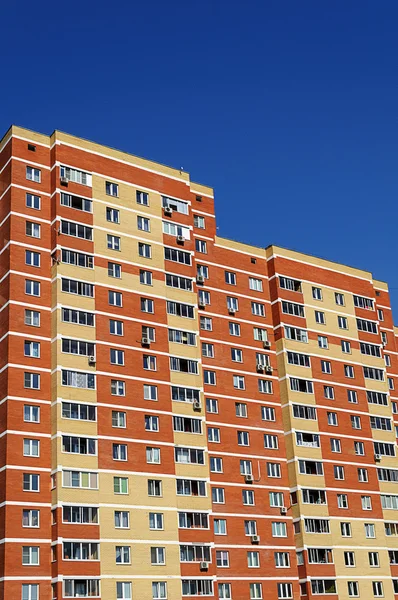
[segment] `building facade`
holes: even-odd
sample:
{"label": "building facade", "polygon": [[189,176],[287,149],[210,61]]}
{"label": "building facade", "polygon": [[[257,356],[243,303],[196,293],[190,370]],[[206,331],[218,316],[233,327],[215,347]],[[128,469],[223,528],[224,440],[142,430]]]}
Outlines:
{"label": "building facade", "polygon": [[1,237],[0,398],[0,599],[57,600],[86,597],[107,600],[179,600],[203,595],[222,600],[284,600],[304,598],[394,598],[398,593],[398,468],[396,440],[398,421],[398,348],[386,283],[374,280],[370,273],[274,246],[262,249],[216,236],[213,189],[191,182],[189,174],[56,131],[50,137],[12,126],[0,143],[0,233]]}

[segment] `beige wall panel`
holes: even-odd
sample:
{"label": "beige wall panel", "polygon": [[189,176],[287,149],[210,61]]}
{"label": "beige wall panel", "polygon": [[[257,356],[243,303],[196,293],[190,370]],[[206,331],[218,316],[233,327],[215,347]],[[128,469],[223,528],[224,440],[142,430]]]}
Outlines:
{"label": "beige wall panel", "polygon": [[116,564],[116,543],[101,543],[101,574],[116,574],[127,580],[129,574],[134,576],[145,575],[152,575],[155,581],[160,579],[165,576],[170,575],[180,576],[179,547],[178,543],[174,545],[166,544],[166,564],[161,566],[152,566],[151,561],[150,552],[151,544],[135,543],[131,538],[130,541],[123,541],[123,545],[127,545],[131,547],[131,565],[125,565]]}
{"label": "beige wall panel", "polygon": [[[172,315],[167,315],[167,325],[171,328],[194,331],[198,331],[197,313],[195,313],[195,318],[193,319]],[[189,302],[185,302],[180,296],[179,302],[190,304]]]}
{"label": "beige wall panel", "polygon": [[[308,517],[325,518],[329,518],[328,505],[305,504],[300,500],[299,504],[300,508],[300,512],[301,516]],[[298,494],[298,498],[301,499],[302,495],[300,490]],[[306,533],[305,532],[305,536],[311,535]],[[313,535],[317,534],[312,534]]]}
{"label": "beige wall panel", "polygon": [[172,384],[185,387],[197,388],[202,386],[202,381],[201,370],[199,366],[199,374],[197,375],[171,371],[170,374],[170,380]]}
{"label": "beige wall panel", "polygon": [[[70,386],[65,386],[61,385],[61,371],[53,374],[52,382],[53,387],[53,397],[61,397],[65,400],[69,400],[78,402],[95,403],[96,401],[96,390],[77,388]],[[85,372],[96,372],[91,368],[85,369]]]}
{"label": "beige wall panel", "polygon": [[180,510],[184,509],[196,511],[203,511],[210,510],[212,502],[211,501],[210,491],[209,486],[207,490],[208,496],[206,497],[182,496],[177,496],[176,502],[177,506]]}
{"label": "beige wall panel", "polygon": [[[294,377],[306,379],[311,379],[312,377],[312,372],[311,368],[300,366],[289,364],[286,363],[286,374],[291,375],[289,376]],[[286,355],[285,358],[287,359]]]}
{"label": "beige wall panel", "polygon": [[206,457],[207,463],[204,465],[191,465],[193,464],[185,465],[176,463],[175,468],[176,474],[178,477],[182,477],[187,479],[192,478],[206,478],[209,476],[208,457]]}
{"label": "beige wall panel", "polygon": [[[57,268],[57,275],[71,279],[83,280],[90,283],[95,283],[95,269],[91,269],[72,265],[68,264],[60,263]],[[71,236],[63,235],[62,238],[58,238],[58,242],[61,246],[66,248],[70,248],[74,247],[76,238]]]}
{"label": "beige wall panel", "polygon": [[365,387],[368,389],[385,393],[388,393],[388,387],[386,382],[384,381],[379,381],[371,379],[365,379]]}
{"label": "beige wall panel", "polygon": [[184,358],[193,359],[197,360],[201,358],[199,346],[190,346],[185,344],[175,343],[169,342],[169,352],[174,356],[178,356]]}
{"label": "beige wall panel", "polygon": [[59,318],[56,328],[58,333],[64,337],[75,339],[79,339],[90,340],[95,341],[96,337],[96,328],[89,326],[83,326],[75,324],[64,322],[60,320],[61,310],[57,311]]}
{"label": "beige wall panel", "polygon": [[[179,289],[168,286],[165,286],[165,294],[168,300],[179,302],[192,305],[197,303],[197,295],[191,292],[187,291],[183,291]],[[196,319],[191,319],[184,317],[176,317],[172,315],[168,315],[168,322],[171,319],[181,319],[185,324],[185,326],[181,326],[182,329],[198,329]],[[165,264],[165,268],[168,272],[173,273],[174,271],[173,267],[174,263],[166,260]],[[186,277],[189,277],[188,273]]]}
{"label": "beige wall panel", "polygon": [[99,490],[94,490],[75,488],[62,487],[62,475],[59,471],[57,474],[57,489],[53,493],[53,503],[60,502],[66,503],[98,505],[100,496]]}
{"label": "beige wall panel", "polygon": [[[148,496],[148,487],[147,480],[152,477],[144,475],[125,475],[121,470],[119,475],[116,473],[101,473],[100,477],[101,493],[101,502],[106,503],[136,504],[141,505],[144,503],[149,506],[175,506],[176,486],[175,478],[164,477],[153,474],[153,479],[162,479],[162,489],[163,495],[159,497]],[[114,476],[128,477],[128,494],[115,494],[113,490],[114,489],[113,478]]]}
{"label": "beige wall panel", "polygon": [[369,272],[361,270],[322,259],[303,253],[297,252],[273,245],[266,249],[267,257],[271,256],[273,254],[289,258],[301,262],[323,267],[331,270],[340,272],[354,276],[368,279],[371,283],[372,279],[372,274]]}
{"label": "beige wall panel", "polygon": [[[133,598],[139,600],[152,600],[152,593],[151,580],[134,579],[132,582],[132,588]],[[123,577],[112,579],[104,579],[101,583],[101,590],[102,598],[109,600],[116,600],[116,581],[128,581],[130,580],[126,571]],[[181,600],[181,581],[172,579],[167,581],[167,596],[169,600]],[[162,577],[159,577],[158,581],[162,581]]]}
{"label": "beige wall panel", "polygon": [[[202,448],[206,447],[207,443],[206,437],[205,433],[201,434],[186,433],[182,432],[174,432],[174,445],[182,447],[193,447],[198,446]],[[195,414],[198,416],[198,413]]]}
{"label": "beige wall panel", "polygon": [[[306,431],[316,433],[319,431],[318,425],[318,421],[302,419],[300,419],[293,417],[293,408],[294,407],[290,406],[291,414],[291,427],[296,430],[301,431]],[[297,454],[301,454],[300,453],[302,446],[297,447]]]}
{"label": "beige wall panel", "polygon": [[[201,411],[197,411],[193,409],[193,402],[188,402],[172,401],[172,411],[177,414],[181,415],[185,415],[191,417],[200,417],[204,415],[204,399],[201,393],[201,401],[202,407]],[[176,432],[175,435],[181,435]],[[196,433],[194,438],[202,436],[196,436]],[[190,436],[193,434],[186,434]],[[197,442],[194,444],[197,445]]]}
{"label": "beige wall panel", "polygon": [[[164,252],[163,247],[157,244],[152,244],[152,258],[143,258],[138,255],[138,243],[145,240],[139,240],[125,236],[117,229],[117,225],[108,223],[108,228],[110,232],[97,230],[95,240],[95,252],[108,257],[110,261],[117,262],[120,260],[130,261],[138,264],[144,269],[150,270],[153,268],[164,269]],[[107,234],[121,236],[120,246],[121,251],[109,250],[107,246]],[[109,225],[114,225],[110,228]]]}

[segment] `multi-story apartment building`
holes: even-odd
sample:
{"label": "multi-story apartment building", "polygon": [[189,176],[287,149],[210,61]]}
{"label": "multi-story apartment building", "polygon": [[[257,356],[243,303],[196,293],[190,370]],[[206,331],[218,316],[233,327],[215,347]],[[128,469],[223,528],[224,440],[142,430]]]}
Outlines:
{"label": "multi-story apartment building", "polygon": [[398,410],[398,329],[394,329],[387,285],[373,279],[370,273],[273,246],[259,248],[217,237],[212,189],[190,181],[189,174],[56,131],[50,137],[13,126],[0,143],[0,248],[1,252],[0,359],[0,599],[57,600],[86,597],[107,600],[179,600],[200,595],[222,600],[276,600],[324,598],[394,598],[398,593],[398,466],[396,442]]}

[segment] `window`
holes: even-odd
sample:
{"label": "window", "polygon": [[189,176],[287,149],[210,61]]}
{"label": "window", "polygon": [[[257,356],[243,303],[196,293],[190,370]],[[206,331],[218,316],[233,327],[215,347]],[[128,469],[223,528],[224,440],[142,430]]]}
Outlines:
{"label": "window", "polygon": [[200,329],[203,330],[208,331],[212,331],[212,319],[208,317],[205,317],[201,316],[200,319]]}
{"label": "window", "polygon": [[[36,238],[40,238],[41,236],[41,225],[38,224],[33,222],[27,221],[26,222],[25,231],[27,236]],[[29,263],[27,262],[27,264],[31,264]]]}
{"label": "window", "polygon": [[78,295],[86,297],[94,297],[94,285],[80,281],[70,279],[62,278],[61,283],[61,288],[62,292]]}
{"label": "window", "polygon": [[262,420],[269,421],[275,421],[275,409],[272,407],[262,406],[261,409],[261,416]]}
{"label": "window", "polygon": [[361,496],[361,501],[362,509],[365,510],[372,510],[372,506],[371,497],[369,496]]}
{"label": "window", "polygon": [[[278,583],[277,586],[278,595],[278,599],[289,599],[293,598],[292,588],[292,584],[290,583]],[[289,557],[288,553],[285,553]],[[290,565],[285,565],[288,566]]]}
{"label": "window", "polygon": [[271,449],[278,449],[278,437],[275,435],[268,434],[264,434],[264,448]]}
{"label": "window", "polygon": [[244,390],[245,388],[245,380],[244,376],[238,375],[233,375],[233,386],[235,389]]}
{"label": "window", "polygon": [[365,366],[363,367],[364,377],[368,379],[372,379],[380,381],[384,381],[384,373],[385,373],[383,369],[379,369],[371,367],[367,367]]}
{"label": "window", "polygon": [[144,354],[143,357],[143,369],[145,370],[149,370],[156,371],[157,369],[157,363],[156,356]]}
{"label": "window", "polygon": [[368,473],[366,468],[359,468],[357,469],[358,477],[358,481],[361,482],[367,483],[368,481]]}
{"label": "window", "polygon": [[40,441],[34,439],[24,438],[23,443],[23,456],[38,457],[40,454]]}
{"label": "window", "polygon": [[249,277],[249,289],[260,292],[263,292],[263,284],[262,280],[257,278]]}
{"label": "window", "polygon": [[243,351],[240,349],[235,348],[231,348],[231,360],[235,362],[243,362]]}
{"label": "window", "polygon": [[234,297],[228,296],[227,297],[227,308],[229,312],[234,312],[238,311],[238,299]]}
{"label": "window", "polygon": [[[185,402],[192,402],[200,400],[199,390],[183,387],[171,386],[171,394],[172,400],[176,401]],[[218,401],[213,401],[216,402]]]}
{"label": "window", "polygon": [[40,253],[31,251],[26,249],[25,254],[25,264],[31,266],[36,267],[40,267]]}
{"label": "window", "polygon": [[375,528],[374,524],[370,523],[366,523],[364,524],[365,530],[365,537],[369,539],[377,537],[375,535]]}
{"label": "window", "polygon": [[328,338],[324,336],[318,336],[318,346],[323,349],[328,349]]}
{"label": "window", "polygon": [[153,278],[152,273],[151,271],[144,270],[140,270],[140,283],[144,285],[152,285]]}
{"label": "window", "polygon": [[227,530],[226,519],[222,519],[216,518],[214,520],[214,534],[217,535],[225,535],[227,534]]}
{"label": "window", "polygon": [[310,381],[305,379],[291,378],[290,379],[290,387],[292,391],[302,392],[307,393],[313,393],[313,383]]}
{"label": "window", "polygon": [[214,358],[214,345],[209,343],[202,343],[202,356],[203,356],[207,358]]}
{"label": "window", "polygon": [[330,441],[331,450],[332,452],[341,453],[341,443],[339,439],[331,438]]}
{"label": "window", "polygon": [[152,582],[152,596],[153,600],[162,600],[167,598],[167,583],[165,582]]}
{"label": "window", "polygon": [[252,490],[242,490],[242,501],[243,505],[255,506],[255,498],[254,491]]}
{"label": "window", "polygon": [[344,294],[340,293],[335,293],[335,303],[340,306],[344,306],[345,304]]}
{"label": "window", "polygon": [[347,318],[342,316],[338,316],[338,327],[341,329],[348,329],[348,322]]}
{"label": "window", "polygon": [[276,507],[280,508],[280,507],[284,506],[284,500],[283,493],[281,492],[269,492],[269,501],[270,507]]}
{"label": "window", "polygon": [[39,584],[22,584],[22,600],[39,600]]}
{"label": "window", "polygon": [[344,365],[344,373],[346,377],[350,378],[354,378],[354,367],[350,365]]}
{"label": "window", "polygon": [[116,596],[117,600],[132,600],[132,583],[130,582],[116,582]]}
{"label": "window", "polygon": [[39,565],[39,547],[37,546],[23,546],[22,549],[22,564],[25,565]]}
{"label": "window", "polygon": [[24,372],[24,387],[30,389],[34,389],[39,390],[40,388],[40,374],[27,372]]}
{"label": "window", "polygon": [[152,530],[163,530],[164,526],[163,525],[163,513],[156,513],[150,512],[149,515],[149,529]]}
{"label": "window", "polygon": [[137,216],[137,229],[145,232],[150,232],[150,219],[142,216]]}
{"label": "window", "polygon": [[259,552],[257,551],[248,551],[247,553],[247,557],[248,567],[251,568],[258,568],[260,567],[260,563]]}
{"label": "window", "polygon": [[151,250],[151,245],[146,243],[140,242],[138,242],[138,255],[141,257],[145,258],[150,259],[152,255]]}
{"label": "window", "polygon": [[315,420],[317,419],[316,408],[311,406],[305,405],[303,405],[293,404],[293,415],[295,418],[299,418],[309,420]]}
{"label": "window", "polygon": [[217,550],[216,553],[216,566],[219,567],[229,567],[229,552],[220,550],[222,551]]}
{"label": "window", "polygon": [[321,369],[323,373],[327,374],[331,374],[332,372],[331,361],[321,360]]}
{"label": "window", "polygon": [[69,487],[85,489],[98,489],[98,474],[93,472],[77,471],[65,470],[62,472],[63,478],[63,487]]}
{"label": "window", "polygon": [[287,351],[287,363],[299,366],[310,367],[310,358],[308,355],[296,352]]}
{"label": "window", "polygon": [[112,196],[114,197],[118,197],[119,193],[119,188],[118,184],[112,183],[107,181],[105,184],[106,195]]}
{"label": "window", "polygon": [[25,325],[33,326],[38,327],[40,326],[40,313],[41,312],[28,309],[25,309]]}
{"label": "window", "polygon": [[229,331],[230,335],[235,336],[239,336],[241,335],[240,324],[238,323],[229,322]]}
{"label": "window", "polygon": [[361,429],[361,421],[359,416],[351,415],[350,417],[351,421],[351,425],[353,429]]}
{"label": "window", "polygon": [[355,454],[359,456],[363,456],[365,455],[364,442],[354,441],[354,446]]}
{"label": "window", "polygon": [[194,215],[194,227],[201,229],[205,229],[205,218],[201,216],[198,215]]}
{"label": "window", "polygon": [[251,310],[252,314],[256,316],[265,317],[265,307],[263,304],[256,302],[251,302]]}
{"label": "window", "polygon": [[23,527],[32,528],[38,528],[39,526],[39,521],[40,511],[38,510],[28,509],[22,511],[22,525]]}
{"label": "window", "polygon": [[40,210],[41,206],[41,200],[40,196],[29,193],[26,193],[26,207],[37,210]]}
{"label": "window", "polygon": [[268,332],[264,329],[258,327],[254,327],[253,329],[254,339],[258,341],[263,341],[263,342],[268,340],[267,333]]}
{"label": "window", "polygon": [[204,379],[204,383],[208,385],[216,385],[216,373],[212,371],[206,370],[204,368],[203,373]]}
{"label": "window", "polygon": [[357,392],[354,390],[347,390],[347,392],[348,402],[353,403],[358,403]]}
{"label": "window", "polygon": [[218,412],[218,401],[214,399],[207,398],[206,401],[206,408],[207,412],[217,414]]}
{"label": "window", "polygon": [[150,431],[156,432],[159,431],[159,418],[158,416],[150,415],[145,415],[145,430]]}
{"label": "window", "polygon": [[250,594],[250,600],[256,600],[261,599],[263,598],[262,591],[262,584],[260,583],[251,583],[249,584]]}
{"label": "window", "polygon": [[369,321],[364,319],[356,319],[357,325],[357,330],[375,334],[378,332],[377,323],[373,321]]}
{"label": "window", "polygon": [[209,279],[209,271],[208,266],[201,264],[197,264],[197,277],[202,277],[205,279]]}
{"label": "window", "polygon": [[153,315],[154,311],[154,301],[151,299],[145,298],[141,298],[140,303],[142,313],[143,312],[152,313]]}
{"label": "window", "polygon": [[287,537],[287,527],[285,522],[272,522],[272,536],[275,537]]}
{"label": "window", "polygon": [[222,473],[223,471],[223,465],[222,458],[216,457],[210,457],[210,471],[216,473]]}
{"label": "window", "polygon": [[40,282],[31,280],[25,280],[25,294],[39,297],[40,295]]}
{"label": "window", "polygon": [[225,502],[225,495],[224,488],[213,487],[212,490],[212,501],[213,503],[217,503],[224,504]]}
{"label": "window", "polygon": [[88,186],[92,186],[92,178],[91,174],[79,170],[64,166],[60,166],[60,178],[64,177],[70,181],[84,185]]}
{"label": "window", "polygon": [[337,494],[337,502],[338,508],[343,509],[348,509],[348,498],[347,494]]}
{"label": "window", "polygon": [[331,386],[326,386],[325,384],[324,389],[324,396],[325,398],[333,400],[334,398],[334,388]]}
{"label": "window", "polygon": [[236,285],[236,274],[233,272],[225,271],[225,283],[229,284],[230,285]]}
{"label": "window", "polygon": [[25,403],[24,408],[24,421],[27,422],[40,422],[40,407],[32,405],[26,405]]}
{"label": "window", "polygon": [[344,558],[345,566],[350,567],[355,567],[355,553],[351,551],[346,551],[348,552],[344,552]]}
{"label": "window", "polygon": [[151,564],[154,565],[164,565],[165,563],[165,548],[163,547],[151,547],[150,551],[151,559]]}
{"label": "window", "polygon": [[338,420],[337,413],[333,412],[327,412],[327,415],[328,425],[333,426],[338,426]]}
{"label": "window", "polygon": [[42,170],[28,166],[26,168],[26,179],[30,181],[32,181],[36,183],[40,183],[41,181],[41,171]]}
{"label": "window", "polygon": [[131,550],[130,546],[117,546],[115,547],[116,557],[116,563],[119,564],[131,564],[130,551]]}
{"label": "window", "polygon": [[282,300],[282,313],[287,314],[288,314],[300,317],[304,317],[305,315],[304,310],[304,306],[300,304],[295,303]]}
{"label": "window", "polygon": [[364,308],[369,310],[373,310],[373,303],[374,301],[372,299],[360,296],[354,295],[353,298],[355,307]]}
{"label": "window", "polygon": [[281,476],[281,468],[279,463],[267,463],[267,476],[273,478],[280,478]]}
{"label": "window", "polygon": [[279,284],[282,289],[287,289],[291,291],[301,292],[302,291],[301,286],[301,281],[292,279],[290,278],[279,276]]}
{"label": "window", "polygon": [[111,380],[111,393],[112,395],[123,396],[125,395],[125,382],[121,380]]}
{"label": "window", "polygon": [[384,597],[383,584],[381,581],[373,581],[372,584],[372,586],[374,597]]}
{"label": "window", "polygon": [[258,382],[258,389],[260,393],[272,394],[273,390],[271,381],[259,379]]}
{"label": "window", "polygon": [[243,446],[249,446],[250,444],[249,432],[243,431],[238,431],[237,434],[237,441],[238,445]]}
{"label": "window", "polygon": [[325,313],[320,311],[315,311],[315,319],[316,323],[324,325],[326,324]]}
{"label": "window", "polygon": [[192,257],[190,253],[179,250],[175,248],[165,247],[164,250],[164,254],[165,260],[169,260],[175,262],[186,265],[191,265],[191,261]]}
{"label": "window", "polygon": [[197,239],[195,241],[195,250],[200,253],[207,253],[207,245],[206,241]]}
{"label": "window", "polygon": [[312,287],[312,295],[313,299],[322,301],[322,292],[321,288],[316,287]]}
{"label": "window", "polygon": [[61,205],[69,207],[75,209],[87,212],[92,212],[92,200],[84,198],[70,194],[67,194],[61,191],[61,199],[60,201]]}
{"label": "window", "polygon": [[184,214],[189,214],[188,203],[181,200],[179,200],[165,196],[162,196],[162,204],[163,208],[168,207],[172,209],[174,211]]}
{"label": "window", "polygon": [[242,417],[246,418],[247,416],[247,404],[245,403],[238,402],[236,403],[235,404],[235,412],[237,417]]}

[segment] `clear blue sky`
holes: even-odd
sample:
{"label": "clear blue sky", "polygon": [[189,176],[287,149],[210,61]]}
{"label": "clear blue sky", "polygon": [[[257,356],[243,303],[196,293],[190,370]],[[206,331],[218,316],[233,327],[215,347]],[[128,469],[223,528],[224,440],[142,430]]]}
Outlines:
{"label": "clear blue sky", "polygon": [[379,2],[360,0],[282,0],[131,1],[28,2],[24,0],[2,3],[2,89],[0,105],[0,130],[4,131],[13,123],[50,134],[56,128],[189,171],[193,180],[215,186],[219,234],[262,246],[274,243],[373,271],[374,277],[389,281],[398,323],[397,220],[398,96],[398,3],[394,0]]}

